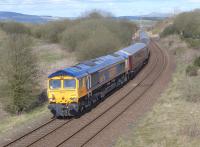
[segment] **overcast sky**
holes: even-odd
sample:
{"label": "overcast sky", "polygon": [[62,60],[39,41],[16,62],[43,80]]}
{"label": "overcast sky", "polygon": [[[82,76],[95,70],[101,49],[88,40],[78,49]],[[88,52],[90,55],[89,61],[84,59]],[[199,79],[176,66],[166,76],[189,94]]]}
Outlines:
{"label": "overcast sky", "polygon": [[27,14],[42,15],[58,16],[67,17],[74,17],[79,16],[83,13],[94,9],[102,10],[110,12],[116,16],[135,15],[139,15],[148,14],[153,12],[164,13],[170,13],[174,12],[174,10],[177,12],[184,11],[188,11],[193,9],[200,8],[200,0],[0,0],[0,11],[9,11],[23,13]]}

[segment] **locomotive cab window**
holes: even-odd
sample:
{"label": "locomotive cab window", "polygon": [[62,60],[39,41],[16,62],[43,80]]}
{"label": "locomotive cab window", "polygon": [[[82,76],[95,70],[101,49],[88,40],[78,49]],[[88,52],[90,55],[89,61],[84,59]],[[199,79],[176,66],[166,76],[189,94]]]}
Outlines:
{"label": "locomotive cab window", "polygon": [[61,80],[50,80],[49,86],[50,84],[50,89],[57,89],[61,88]]}
{"label": "locomotive cab window", "polygon": [[75,89],[76,87],[76,81],[73,79],[68,79],[64,80],[64,88],[66,88]]}

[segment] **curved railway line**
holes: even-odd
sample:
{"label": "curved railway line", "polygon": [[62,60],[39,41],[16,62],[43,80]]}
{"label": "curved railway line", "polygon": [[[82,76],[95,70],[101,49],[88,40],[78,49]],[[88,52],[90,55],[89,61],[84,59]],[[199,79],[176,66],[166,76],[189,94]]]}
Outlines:
{"label": "curved railway line", "polygon": [[166,68],[167,60],[166,56],[162,49],[159,48],[153,40],[150,44],[151,52],[151,57],[149,63],[141,72],[136,78],[128,83],[123,87],[120,90],[116,91],[101,103],[94,109],[89,113],[84,114],[83,116],[78,119],[60,120],[54,119],[50,120],[44,124],[22,136],[4,145],[4,147],[11,146],[17,146],[21,147],[26,146],[87,146],[87,144],[110,125],[118,118],[130,108],[133,104],[137,102],[140,97],[141,97],[150,89]]}

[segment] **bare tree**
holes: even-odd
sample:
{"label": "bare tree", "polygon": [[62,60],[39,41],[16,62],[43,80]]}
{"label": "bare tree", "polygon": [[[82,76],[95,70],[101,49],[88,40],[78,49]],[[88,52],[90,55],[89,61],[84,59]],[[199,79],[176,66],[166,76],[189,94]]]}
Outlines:
{"label": "bare tree", "polygon": [[37,89],[39,88],[38,83],[38,70],[37,66],[36,57],[32,52],[31,46],[32,42],[32,40],[26,35],[17,34],[13,34],[8,36],[8,38],[3,47],[4,56],[2,57],[1,72],[3,75],[5,82],[6,80],[4,87],[6,94],[6,98],[5,96],[7,106],[7,110],[14,113],[19,113],[29,109],[29,108],[36,100],[36,95],[38,94],[38,90]]}

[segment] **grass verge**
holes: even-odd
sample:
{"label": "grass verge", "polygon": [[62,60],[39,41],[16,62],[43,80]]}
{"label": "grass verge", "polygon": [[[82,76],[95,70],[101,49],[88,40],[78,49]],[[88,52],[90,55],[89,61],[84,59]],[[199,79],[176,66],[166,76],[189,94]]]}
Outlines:
{"label": "grass verge", "polygon": [[47,108],[47,107],[46,103],[45,105],[39,107],[28,113],[26,113],[16,116],[8,116],[2,120],[1,119],[0,128],[0,136],[1,136],[5,135],[3,134],[11,130],[13,131],[13,129],[18,129],[16,128],[20,127],[29,122],[33,122],[38,119],[38,118],[49,114],[49,112]]}

